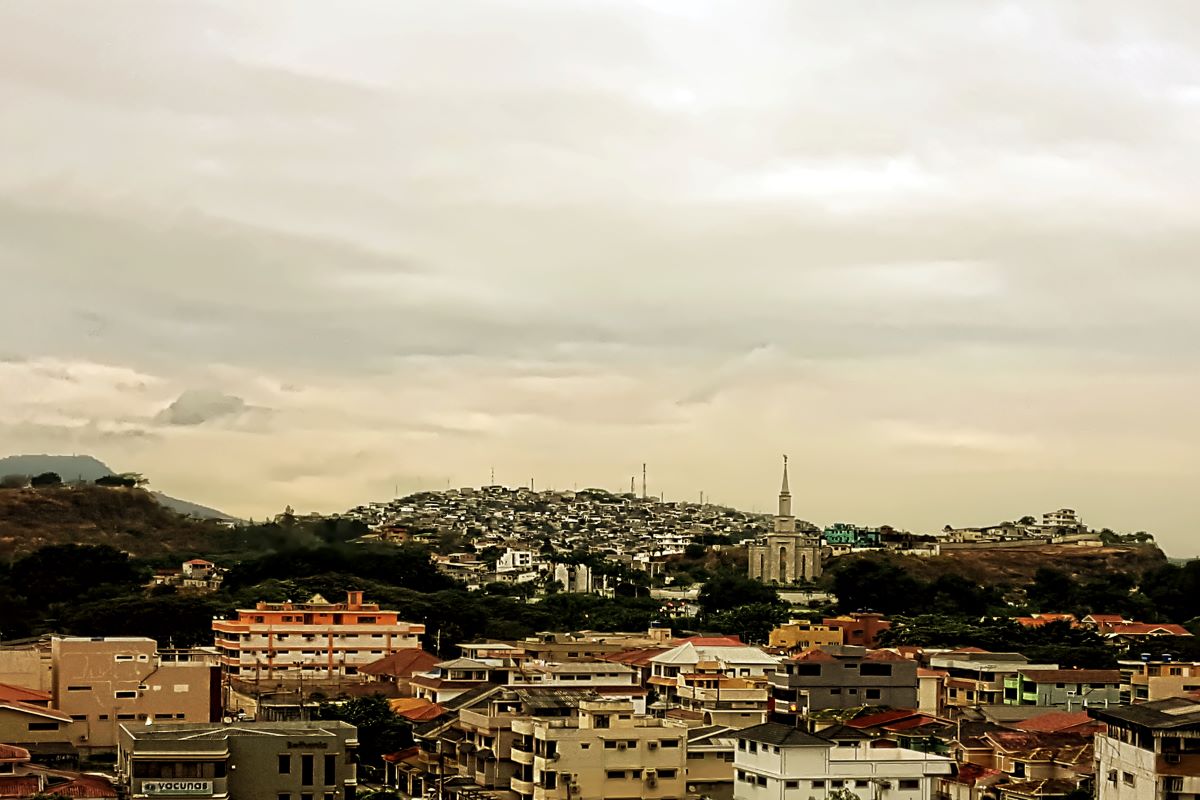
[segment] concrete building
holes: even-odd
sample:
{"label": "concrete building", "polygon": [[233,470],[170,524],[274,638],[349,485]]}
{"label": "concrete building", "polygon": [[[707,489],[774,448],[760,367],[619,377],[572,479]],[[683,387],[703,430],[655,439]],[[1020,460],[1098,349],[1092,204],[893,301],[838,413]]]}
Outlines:
{"label": "concrete building", "polygon": [[357,785],[355,755],[358,743],[356,728],[342,721],[309,721],[301,722],[261,722],[229,724],[175,724],[153,725],[121,724],[117,764],[118,777],[131,799],[177,796],[270,800],[354,800]]}
{"label": "concrete building", "polygon": [[878,647],[880,634],[890,629],[892,623],[880,614],[872,612],[859,612],[822,619],[823,625],[840,630],[842,634],[842,644],[855,645],[870,648]]}
{"label": "concrete building", "polygon": [[1116,670],[1094,670],[1072,669],[1053,670],[1021,669],[1016,674],[1004,677],[1004,703],[1010,705],[1025,705],[1063,708],[1069,711],[1094,706],[1117,705],[1120,701],[1120,672]]}
{"label": "concrete building", "polygon": [[942,683],[943,691],[942,708],[947,714],[969,707],[1005,704],[1005,680],[1014,676],[1021,670],[1058,670],[1058,664],[1030,664],[1025,656],[1019,653],[995,653],[974,649],[966,649],[933,655],[930,659],[930,667],[947,674]]}
{"label": "concrete building", "polygon": [[843,645],[843,633],[841,628],[812,622],[807,620],[792,620],[771,631],[768,642],[770,647],[791,650],[805,650],[826,645]]}
{"label": "concrete building", "polygon": [[844,789],[864,798],[886,798],[890,800],[933,800],[937,777],[951,774],[954,767],[952,759],[901,748],[869,748],[866,743],[842,745],[788,725],[767,723],[736,732],[737,744],[734,761],[735,779],[733,797],[737,800],[790,800],[794,798],[825,797],[829,792]]}
{"label": "concrete building", "polygon": [[118,745],[118,727],[121,723],[174,722],[206,723],[218,718],[221,707],[218,668],[204,660],[176,660],[166,661],[160,657],[155,640],[137,637],[94,638],[57,637],[52,640],[53,677],[53,707],[71,719],[70,731],[77,747],[82,750],[111,750]]}
{"label": "concrete building", "polygon": [[1076,531],[1083,528],[1083,523],[1074,509],[1063,508],[1055,511],[1047,512],[1042,515],[1042,521],[1040,527],[1045,530],[1062,531]]}
{"label": "concrete building", "polygon": [[1182,695],[1189,692],[1200,691],[1200,662],[1176,661],[1166,655],[1156,658],[1146,653],[1141,660],[1122,660],[1118,662],[1120,677],[1119,701],[1124,704],[1149,702]]}
{"label": "concrete building", "polygon": [[782,483],[773,530],[758,543],[748,546],[749,568],[749,577],[764,583],[786,586],[814,580],[822,575],[821,542],[819,531],[797,531],[796,518],[792,515],[791,496],[788,480],[787,460],[785,455]]}
{"label": "concrete building", "polygon": [[705,640],[700,639],[686,642],[651,658],[651,675],[647,682],[659,693],[660,701],[671,707],[678,707],[681,701],[679,676],[697,674],[720,674],[732,678],[760,678],[773,672],[780,659],[764,652],[760,649],[724,639]]}
{"label": "concrete building", "polygon": [[258,603],[255,609],[239,609],[234,620],[214,620],[212,627],[223,673],[228,678],[251,682],[301,680],[316,682],[337,680],[357,675],[359,667],[376,661],[385,656],[407,648],[420,648],[424,625],[401,621],[396,611],[381,610],[377,604],[363,602],[363,592],[349,592],[345,603],[331,603],[318,595],[303,603]]}
{"label": "concrete building", "polygon": [[887,706],[895,708],[917,708],[917,663],[892,652],[845,645],[837,645],[811,649],[793,658],[784,660],[770,678],[774,700],[774,720],[794,725],[811,710],[847,708],[863,706]]}
{"label": "concrete building", "polygon": [[734,729],[718,726],[705,726],[689,729],[687,747],[687,797],[708,797],[714,800],[731,800],[733,793],[733,764],[736,747],[736,733]]}
{"label": "concrete building", "polygon": [[511,789],[521,800],[555,800],[566,797],[576,800],[608,800],[612,798],[642,798],[646,800],[685,797],[686,781],[688,727],[681,722],[636,716],[631,703],[624,700],[581,700],[576,718],[513,720],[512,759],[519,765],[511,781]]}
{"label": "concrete building", "polygon": [[1106,733],[1097,733],[1095,739],[1096,776],[1095,783],[1097,800],[1143,800],[1147,798],[1178,800],[1200,796],[1200,701],[1184,698],[1173,698],[1128,706],[1089,709],[1088,714],[1109,726]]}
{"label": "concrete building", "polygon": [[507,547],[498,560],[496,566],[496,572],[526,572],[534,569],[535,560],[533,550],[519,550]]}

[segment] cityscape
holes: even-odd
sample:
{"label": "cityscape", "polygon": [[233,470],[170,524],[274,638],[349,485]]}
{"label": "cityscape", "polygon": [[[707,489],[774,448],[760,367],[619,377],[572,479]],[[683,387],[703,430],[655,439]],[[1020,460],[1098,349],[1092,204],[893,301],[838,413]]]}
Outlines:
{"label": "cityscape", "polygon": [[1200,800],[1200,313],[1200,4],[1009,0],[976,3],[761,0],[339,0],[6,0],[0,17],[0,800]]}

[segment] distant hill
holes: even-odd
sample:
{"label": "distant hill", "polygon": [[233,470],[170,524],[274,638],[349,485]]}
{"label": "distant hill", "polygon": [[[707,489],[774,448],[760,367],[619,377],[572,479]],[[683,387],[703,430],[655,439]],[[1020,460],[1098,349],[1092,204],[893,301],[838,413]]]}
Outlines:
{"label": "distant hill", "polygon": [[32,489],[0,489],[0,561],[21,556],[47,545],[70,544],[107,544],[140,557],[153,558],[185,554],[189,557],[227,549],[234,533],[215,521],[185,517],[161,504],[148,492],[141,489],[109,488],[83,484],[79,485]]}
{"label": "distant hill", "polygon": [[1099,578],[1118,572],[1142,572],[1168,563],[1165,554],[1154,544],[1096,547],[1040,544],[1013,548],[991,548],[949,551],[937,557],[920,557],[899,555],[891,553],[859,553],[839,556],[826,566],[827,575],[836,565],[858,560],[884,560],[901,567],[915,577],[930,582],[942,575],[960,575],[982,584],[995,585],[1024,585],[1030,583],[1039,567],[1050,566],[1080,581]]}
{"label": "distant hill", "polygon": [[[99,478],[117,474],[100,460],[88,455],[64,455],[26,454],[0,458],[0,476],[17,474],[31,476],[48,472],[55,472],[67,483],[78,481],[92,482]],[[169,496],[153,490],[149,495],[166,507],[181,514],[198,518],[232,521],[236,519],[218,510]]]}

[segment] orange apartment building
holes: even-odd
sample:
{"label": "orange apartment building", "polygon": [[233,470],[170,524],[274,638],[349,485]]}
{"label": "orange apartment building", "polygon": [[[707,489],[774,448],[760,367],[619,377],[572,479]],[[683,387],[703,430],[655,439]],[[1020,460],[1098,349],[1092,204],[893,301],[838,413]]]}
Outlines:
{"label": "orange apartment building", "polygon": [[214,620],[212,627],[224,677],[253,682],[263,680],[280,681],[295,680],[328,681],[357,676],[359,668],[402,650],[420,648],[424,625],[399,620],[397,611],[381,610],[377,604],[364,602],[362,591],[348,592],[346,602],[332,604],[317,594],[305,603],[258,603],[254,609],[239,609],[236,619]]}

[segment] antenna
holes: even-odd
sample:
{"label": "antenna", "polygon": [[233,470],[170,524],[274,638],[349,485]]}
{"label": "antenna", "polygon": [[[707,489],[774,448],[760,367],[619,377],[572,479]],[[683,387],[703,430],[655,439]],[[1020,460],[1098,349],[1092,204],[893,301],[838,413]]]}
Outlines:
{"label": "antenna", "polygon": [[495,473],[494,466],[492,466],[490,472],[490,485],[495,485]]}
{"label": "antenna", "polygon": [[645,462],[643,462],[642,469],[642,497],[644,500],[647,496],[647,466]]}

